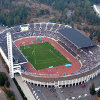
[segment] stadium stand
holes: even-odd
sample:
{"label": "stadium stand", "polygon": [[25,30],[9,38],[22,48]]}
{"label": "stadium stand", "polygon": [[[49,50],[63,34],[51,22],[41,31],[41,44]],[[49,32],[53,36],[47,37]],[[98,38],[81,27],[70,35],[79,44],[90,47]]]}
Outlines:
{"label": "stadium stand", "polygon": [[[25,58],[14,44],[12,45],[13,53],[13,57],[14,61],[13,59],[14,63],[14,64],[19,63],[20,64],[24,64],[24,63],[28,61],[25,59]],[[0,46],[6,55],[7,57],[8,55],[7,44],[4,40],[4,42],[0,42]]]}
{"label": "stadium stand", "polygon": [[58,31],[70,41],[74,44],[79,48],[89,47],[94,46],[96,46],[96,42],[95,44],[92,40],[89,40],[91,39],[87,37],[75,29],[71,28],[64,28],[66,29],[62,29]]}
{"label": "stadium stand", "polygon": [[[51,85],[52,85],[56,84],[57,81],[59,84],[60,85],[59,81],[67,80],[66,83],[67,84],[73,84],[71,81],[71,83],[68,81],[75,79],[80,78],[80,80],[76,80],[79,81],[75,83],[78,83],[88,81],[92,76],[92,78],[98,74],[100,70],[99,71],[100,59],[100,46],[95,43],[87,37],[82,34],[77,30],[70,27],[66,25],[58,24],[60,25],[53,23],[46,23],[42,22],[44,23],[33,23],[29,24],[29,30],[24,32],[22,32],[20,26],[18,26],[12,27],[5,31],[1,33],[0,34],[0,46],[6,55],[7,57],[7,52],[6,37],[6,33],[9,32],[11,33],[12,37],[12,38],[14,42],[19,40],[23,38],[27,38],[39,36],[43,37],[47,37],[51,38],[57,42],[71,54],[81,63],[81,68],[76,72],[71,74],[69,78],[69,75],[65,76],[62,78],[56,78],[58,79],[52,78],[48,79],[48,80],[45,78],[44,79],[40,77],[46,77],[42,75],[42,76],[38,74],[37,76],[35,73],[35,71],[33,67],[27,67],[23,68],[25,65],[22,64],[28,61],[26,59],[19,50],[18,47],[17,48],[13,42],[13,52],[14,60],[15,64],[16,62],[20,64],[21,62],[22,69],[23,75],[22,73],[23,79],[23,80],[27,81],[27,78],[29,78],[28,82],[29,81],[32,79],[34,80],[34,82],[32,83],[43,84],[42,82],[46,82],[46,83],[51,81]],[[81,79],[84,75],[85,78],[87,74],[88,78],[83,80],[83,78],[81,81]],[[50,77],[50,75],[46,75],[46,76]],[[33,77],[31,76],[35,76],[36,77],[31,78]],[[37,77],[39,77],[39,81],[38,79]],[[37,82],[38,80],[39,82],[39,83]],[[26,42],[28,42],[27,40]],[[53,81],[54,83],[52,83]],[[48,84],[50,85],[49,83]]]}
{"label": "stadium stand", "polygon": [[69,52],[75,57],[78,55],[76,54],[69,48],[67,47],[69,46],[67,46],[63,43],[60,41],[57,42],[61,45]]}

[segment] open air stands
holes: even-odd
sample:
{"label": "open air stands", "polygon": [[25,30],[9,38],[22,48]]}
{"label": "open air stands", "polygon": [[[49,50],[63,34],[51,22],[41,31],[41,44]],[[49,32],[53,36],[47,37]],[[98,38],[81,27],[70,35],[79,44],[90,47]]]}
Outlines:
{"label": "open air stands", "polygon": [[[81,64],[81,69],[80,67],[79,71],[75,72],[74,74],[84,73],[85,72],[94,68],[95,68],[95,67],[100,61],[99,56],[100,58],[100,47],[98,46],[96,46],[96,44],[88,38],[87,37],[82,35],[79,33],[78,34],[79,37],[80,35],[82,39],[82,37],[83,36],[83,38],[85,38],[80,40],[80,36],[79,38],[76,39],[74,37],[76,34],[73,36],[74,39],[70,38],[70,35],[74,35],[73,34],[78,32],[74,29],[72,28],[68,28],[70,27],[61,24],[51,23],[32,23],[34,24],[29,24],[29,28],[30,30],[22,32],[21,31],[20,26],[16,26],[11,28],[7,30],[2,33],[0,33],[0,43],[2,40],[3,45],[5,42],[6,44],[6,33],[9,32],[13,35],[12,36],[13,41],[15,41],[21,38],[30,37],[40,36],[53,38],[56,41],[64,48],[70,53],[78,60],[79,60]],[[26,61],[24,57],[15,45],[13,43],[13,47],[14,55],[15,60],[18,60],[18,63],[22,62],[26,62]],[[7,57],[7,51],[6,53],[7,49],[6,46],[1,45],[1,42],[0,45],[6,54]],[[30,70],[32,71],[30,67],[28,67],[30,68],[26,70],[30,72]],[[81,44],[84,42],[85,42],[87,41],[90,43]],[[22,60],[20,59],[18,58],[22,58]],[[72,34],[69,34],[71,33],[72,31]],[[98,58],[98,59],[95,58],[99,57]],[[17,52],[17,57],[16,55]],[[58,30],[60,31],[57,31]]]}

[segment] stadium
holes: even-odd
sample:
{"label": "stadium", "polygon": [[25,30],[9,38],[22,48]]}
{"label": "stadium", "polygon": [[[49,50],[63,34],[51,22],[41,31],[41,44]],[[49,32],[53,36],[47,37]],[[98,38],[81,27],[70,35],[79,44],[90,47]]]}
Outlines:
{"label": "stadium", "polygon": [[63,86],[69,86],[78,85],[87,82],[97,76],[100,72],[100,46],[95,43],[95,42],[91,40],[76,29],[73,28],[68,25],[59,24],[55,23],[49,23],[42,22],[38,23],[33,23],[22,25],[17,26],[9,28],[0,33],[0,53],[7,65],[9,69],[10,75],[13,79],[16,73],[19,73],[24,81],[27,82],[34,84],[38,86],[42,86],[46,87],[50,86],[54,86],[58,87]]}

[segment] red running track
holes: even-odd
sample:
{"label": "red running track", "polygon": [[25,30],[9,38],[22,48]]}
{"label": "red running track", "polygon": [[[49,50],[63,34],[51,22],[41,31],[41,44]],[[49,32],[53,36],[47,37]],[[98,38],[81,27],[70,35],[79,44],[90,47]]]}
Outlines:
{"label": "red running track", "polygon": [[[58,66],[50,69],[50,68],[43,69],[39,70],[34,69],[34,68],[30,63],[30,62],[25,63],[24,65],[25,65],[28,72],[33,73],[40,76],[51,77],[58,77],[67,75],[71,75],[71,74],[76,72],[80,69],[81,65],[79,61],[77,60],[66,50],[58,43],[54,40],[46,37],[42,37],[42,39],[41,37],[42,41],[49,42],[64,56],[65,56],[65,58],[69,60],[71,62],[72,66],[70,67],[65,67],[65,65]],[[14,42],[17,47],[22,46],[23,46],[36,43],[36,38],[24,38],[20,40]]]}

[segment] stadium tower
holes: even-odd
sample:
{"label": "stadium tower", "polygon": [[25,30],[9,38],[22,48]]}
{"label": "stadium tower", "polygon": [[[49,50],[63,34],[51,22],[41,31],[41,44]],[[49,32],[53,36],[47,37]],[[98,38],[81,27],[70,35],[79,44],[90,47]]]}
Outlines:
{"label": "stadium tower", "polygon": [[12,40],[11,35],[8,31],[7,36],[7,42],[8,54],[9,66],[10,77],[13,78],[14,78],[14,74],[13,63],[13,59],[12,46]]}

